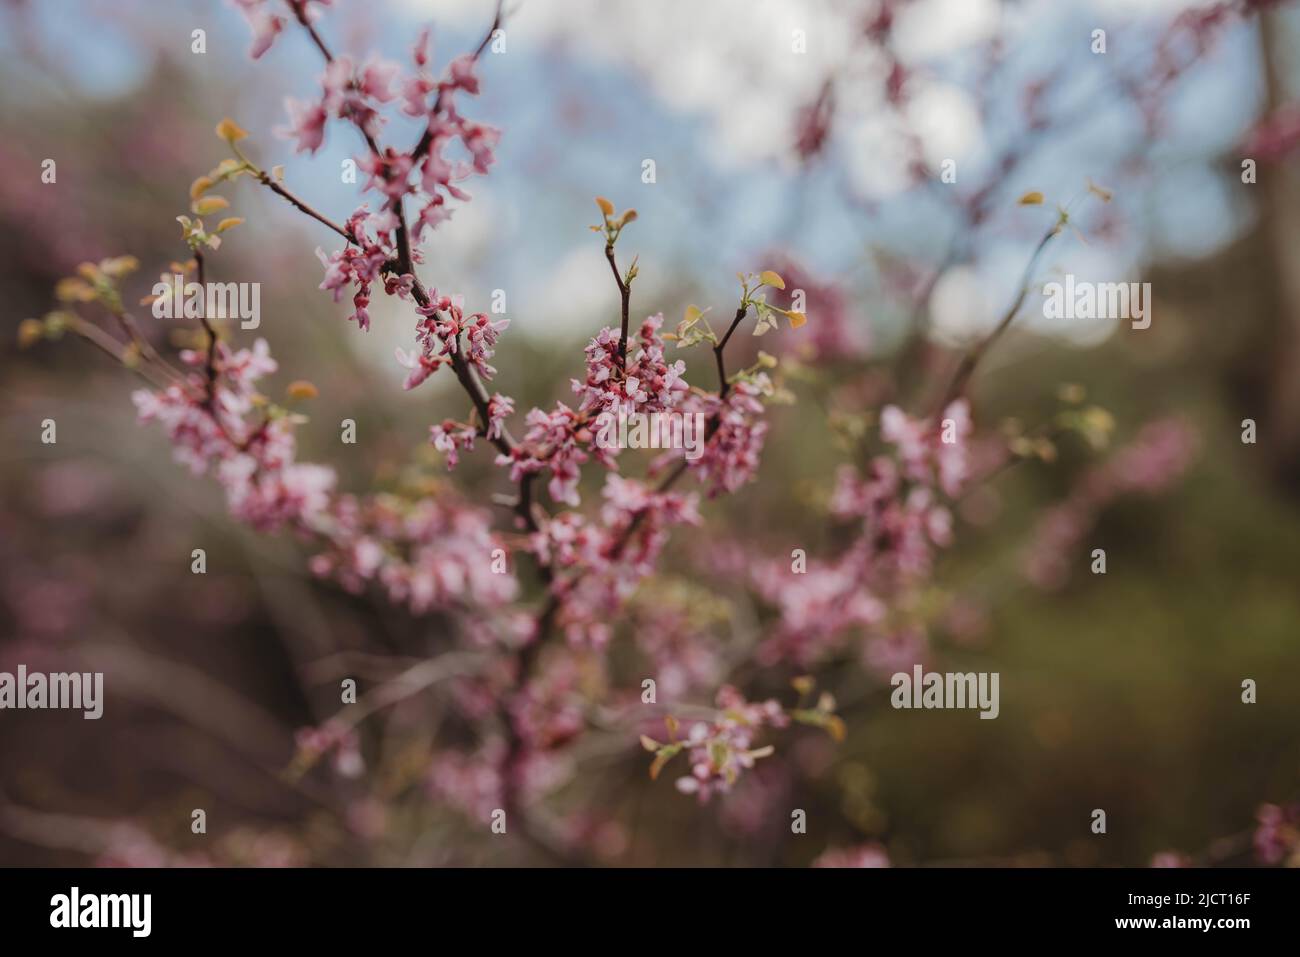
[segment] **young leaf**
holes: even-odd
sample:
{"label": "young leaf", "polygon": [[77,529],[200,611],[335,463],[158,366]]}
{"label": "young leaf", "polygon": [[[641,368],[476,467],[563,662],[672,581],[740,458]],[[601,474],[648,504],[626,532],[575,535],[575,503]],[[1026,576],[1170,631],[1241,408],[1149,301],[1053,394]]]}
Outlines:
{"label": "young leaf", "polygon": [[216,126],[216,133],[219,138],[231,144],[248,137],[248,133],[237,125],[234,121],[226,117]]}
{"label": "young leaf", "polygon": [[26,348],[43,338],[45,331],[44,325],[40,320],[29,318],[21,321],[18,328],[18,342],[19,348]]}
{"label": "young leaf", "polygon": [[1096,184],[1089,179],[1087,188],[1089,192],[1098,197],[1102,202],[1109,203],[1113,197],[1113,190]]}
{"label": "young leaf", "polygon": [[229,201],[220,196],[213,195],[209,196],[204,196],[197,200],[192,205],[192,212],[200,216],[204,216],[229,207]]}

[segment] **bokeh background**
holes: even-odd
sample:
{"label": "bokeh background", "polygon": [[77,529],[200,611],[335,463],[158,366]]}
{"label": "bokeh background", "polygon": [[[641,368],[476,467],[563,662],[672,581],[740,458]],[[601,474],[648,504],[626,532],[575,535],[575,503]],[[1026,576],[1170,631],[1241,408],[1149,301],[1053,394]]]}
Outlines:
{"label": "bokeh background", "polygon": [[[512,323],[495,361],[522,409],[567,395],[587,337],[617,316],[617,298],[591,224],[596,194],[639,210],[619,249],[641,257],[633,315],[734,302],[734,273],[786,263],[834,294],[835,318],[810,308],[810,335],[835,320],[849,338],[831,363],[854,371],[864,413],[880,404],[870,374],[894,367],[919,322],[928,341],[901,387],[940,378],[951,351],[996,324],[1056,203],[1079,200],[1078,230],[1052,246],[1035,275],[1152,282],[1153,326],[1045,320],[1032,302],[973,383],[977,423],[1050,421],[1062,383],[1077,383],[1115,418],[1117,447],[1151,421],[1177,415],[1197,433],[1196,461],[1157,495],[1123,496],[1106,507],[1050,588],[1025,573],[1041,520],[1106,453],[1064,444],[1056,460],[1011,468],[971,502],[934,578],[970,612],[931,637],[952,668],[1001,672],[1001,718],[889,709],[886,687],[851,668],[830,678],[846,709],[847,741],[800,739],[728,799],[702,808],[647,775],[635,742],[589,756],[566,800],[604,813],[602,851],[609,864],[807,864],[829,848],[879,844],[895,864],[1145,865],[1168,851],[1198,863],[1250,863],[1257,809],[1300,798],[1300,196],[1297,14],[1284,3],[1203,26],[1207,4],[1172,0],[920,0],[897,4],[886,44],[877,43],[880,3],[523,1],[509,6],[506,53],[486,55],[472,116],[504,129],[494,171],[426,245],[425,281],[480,305],[504,288]],[[251,132],[250,152],[338,221],[359,201],[337,171],[359,142],[337,126],[314,158],[276,137],[286,95],[308,96],[320,71],[314,48],[292,29],[256,64],[238,11],[224,2],[9,1],[0,6],[0,369],[0,669],[81,667],[108,672],[106,716],[94,723],[73,712],[0,712],[0,864],[195,862],[334,865],[535,863],[527,846],[494,841],[421,789],[446,703],[420,696],[384,713],[366,733],[367,776],[286,778],[297,730],[333,715],[341,675],[375,682],[439,650],[443,625],[312,580],[299,543],[249,532],[226,517],[218,488],[174,465],[164,436],[135,424],[129,376],[79,341],[16,348],[18,322],[50,309],[52,285],[82,262],[130,252],[143,262],[133,292],[184,252],[176,225],[190,182],[226,155],[211,130],[227,114]],[[438,462],[423,443],[429,425],[461,405],[447,380],[404,394],[392,351],[411,337],[406,306],[376,298],[366,336],[320,290],[315,247],[336,248],[329,232],[246,182],[231,197],[246,225],[231,233],[216,262],[225,275],[262,283],[262,328],[287,380],[310,378],[322,391],[300,436],[304,457],[334,464],[345,488],[365,489]],[[797,403],[776,408],[759,482],[709,509],[708,532],[682,536],[664,562],[670,578],[722,543],[773,554],[832,546],[823,506],[846,452],[818,381],[790,381]],[[474,46],[493,13],[488,0],[338,0],[323,28],[337,48],[405,59],[419,26],[433,23],[437,63]],[[761,615],[741,590],[711,589],[721,632],[740,642]],[[467,456],[454,480],[477,495],[508,490],[485,454]],[[772,803],[809,810],[809,835],[795,836]],[[333,422],[355,418],[362,441],[341,447]],[[795,358],[801,345],[784,329],[763,345]],[[1087,574],[1092,547],[1108,550],[1107,575]],[[1089,833],[1091,808],[1107,809],[1108,834]],[[1115,191],[1108,205],[1085,193],[1088,178]],[[190,834],[194,807],[208,810],[209,834]],[[208,551],[208,574],[189,573],[193,547]],[[1046,210],[1016,205],[1028,189],[1046,194]],[[44,418],[58,421],[58,445],[40,444]],[[957,160],[957,184],[937,182],[943,160]],[[1258,704],[1240,702],[1244,678],[1259,682]],[[1242,419],[1258,422],[1259,442],[1242,444]],[[57,184],[40,183],[44,158],[57,160]],[[1258,160],[1258,182],[1242,183],[1244,157]],[[792,30],[806,30],[807,54],[791,52]],[[1107,30],[1107,53],[1089,49],[1096,28]],[[206,53],[191,52],[192,30],[206,30]],[[1168,48],[1182,65],[1165,83]]]}

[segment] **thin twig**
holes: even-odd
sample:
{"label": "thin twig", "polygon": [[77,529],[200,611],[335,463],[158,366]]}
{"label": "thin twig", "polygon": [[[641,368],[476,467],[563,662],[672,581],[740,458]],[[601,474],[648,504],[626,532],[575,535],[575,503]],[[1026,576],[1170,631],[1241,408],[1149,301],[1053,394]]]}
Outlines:
{"label": "thin twig", "polygon": [[1028,293],[1031,279],[1043,251],[1051,240],[1062,230],[1058,223],[1045,234],[1039,242],[1025,269],[1017,295],[993,331],[984,339],[965,354],[935,410],[936,415],[940,413],[953,401],[962,395],[981,358],[1005,331],[1016,317]]}

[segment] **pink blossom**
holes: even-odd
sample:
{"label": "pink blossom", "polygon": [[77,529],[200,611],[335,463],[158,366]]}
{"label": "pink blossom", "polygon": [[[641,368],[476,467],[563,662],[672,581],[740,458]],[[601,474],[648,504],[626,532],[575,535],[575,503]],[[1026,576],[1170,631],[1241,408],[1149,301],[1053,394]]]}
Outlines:
{"label": "pink blossom", "polygon": [[295,734],[295,742],[301,755],[312,762],[330,754],[334,771],[343,777],[358,778],[364,771],[365,765],[360,751],[359,738],[354,729],[340,723],[330,721],[318,727],[307,727],[299,729]]}
{"label": "pink blossom", "polygon": [[458,450],[463,449],[472,450],[477,433],[473,427],[449,419],[430,428],[430,439],[434,447],[446,454],[448,469],[453,469],[458,463]]}
{"label": "pink blossom", "polygon": [[1263,804],[1257,809],[1256,818],[1258,825],[1253,836],[1253,845],[1258,859],[1263,863],[1273,865],[1279,864],[1300,853],[1300,805],[1285,807],[1272,804]]}
{"label": "pink blossom", "polygon": [[757,734],[763,727],[786,728],[790,720],[778,702],[772,699],[762,703],[750,703],[732,686],[724,686],[718,693],[716,703],[720,713],[713,722],[697,722],[690,727],[686,741],[691,774],[677,779],[675,784],[680,793],[696,795],[701,803],[707,802],[714,793],[729,793],[743,771],[753,768],[756,760],[771,753],[772,748],[753,748]]}
{"label": "pink blossom", "polygon": [[766,375],[760,372],[755,382],[743,381],[736,382],[725,399],[710,395],[689,403],[686,411],[703,411],[707,421],[717,422],[700,456],[689,463],[689,467],[708,488],[708,496],[714,497],[725,492],[734,492],[755,477],[768,426],[758,418],[764,410],[759,397],[771,386]]}
{"label": "pink blossom", "polygon": [[826,850],[813,862],[812,867],[819,868],[890,868],[890,862],[887,852],[880,844],[869,843],[847,848],[831,848]]}
{"label": "pink blossom", "polygon": [[514,598],[518,584],[512,575],[495,573],[486,557],[501,545],[492,534],[490,516],[482,510],[471,508],[446,495],[425,497],[414,503],[385,494],[360,498],[344,495],[333,501],[328,522],[321,522],[319,532],[327,548],[312,559],[311,568],[315,575],[336,579],[345,589],[360,593],[369,582],[380,586],[391,602],[406,605],[417,616],[438,609],[463,606],[498,607]]}
{"label": "pink blossom", "polygon": [[501,769],[505,752],[505,743],[494,739],[476,754],[448,751],[441,752],[433,760],[427,776],[427,786],[431,795],[441,801],[446,801],[471,818],[488,822],[494,810],[503,806],[503,782]]}
{"label": "pink blossom", "polygon": [[362,95],[385,104],[395,97],[392,87],[401,69],[398,64],[372,56],[363,67],[358,83],[359,90]]}
{"label": "pink blossom", "polygon": [[515,484],[528,475],[549,469],[551,476],[548,485],[548,493],[552,499],[575,507],[580,504],[577,487],[581,474],[581,466],[590,459],[588,453],[580,442],[578,432],[582,424],[577,414],[563,403],[557,403],[554,411],[547,413],[534,407],[525,418],[527,429],[522,443],[516,447],[511,455],[500,454],[497,458],[497,464],[510,466],[510,481]]}
{"label": "pink blossom", "polygon": [[486,436],[489,440],[500,439],[505,419],[514,413],[514,399],[497,393],[489,399],[488,408],[489,421],[486,430]]}
{"label": "pink blossom", "polygon": [[285,103],[290,120],[289,126],[277,129],[277,133],[291,139],[297,139],[296,151],[315,153],[323,143],[326,123],[328,119],[327,112],[320,102],[312,101],[301,101],[294,98],[286,98]]}
{"label": "pink blossom", "polygon": [[249,56],[253,59],[258,59],[268,50],[283,29],[286,20],[281,16],[270,13],[264,8],[266,0],[235,0],[253,33],[253,41]]}
{"label": "pink blossom", "polygon": [[565,513],[546,522],[530,543],[539,560],[561,571],[575,567],[581,574],[557,577],[551,588],[560,605],[556,618],[572,643],[602,647],[609,638],[608,622],[647,575],[651,574],[672,526],[700,522],[695,496],[680,493],[652,491],[641,482],[607,474],[599,526],[574,513]]}
{"label": "pink blossom", "polygon": [[573,390],[580,396],[579,410],[593,417],[603,413],[645,413],[670,410],[679,403],[689,387],[684,379],[685,363],[680,359],[669,365],[665,358],[659,331],[663,322],[662,313],[648,318],[642,323],[635,340],[628,344],[626,369],[620,369],[618,357],[620,332],[607,325],[586,346],[587,376],[585,382],[572,381]]}
{"label": "pink blossom", "polygon": [[[333,470],[323,466],[296,463],[291,420],[284,418],[266,418],[256,426],[245,421],[254,408],[255,382],[278,368],[265,341],[260,339],[251,348],[232,352],[222,343],[218,343],[215,358],[216,377],[209,384],[205,373],[193,372],[184,384],[174,384],[160,391],[140,390],[132,395],[142,421],[159,421],[170,434],[175,459],[189,466],[194,473],[213,473],[225,491],[231,515],[263,531],[289,526],[311,529],[329,509],[335,478]],[[193,367],[205,367],[207,355],[185,350],[180,358]]]}

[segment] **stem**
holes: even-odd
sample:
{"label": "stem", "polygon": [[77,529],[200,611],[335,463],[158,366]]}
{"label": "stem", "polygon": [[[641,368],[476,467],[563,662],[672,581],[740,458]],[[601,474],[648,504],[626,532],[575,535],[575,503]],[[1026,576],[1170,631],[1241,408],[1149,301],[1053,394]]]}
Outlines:
{"label": "stem", "polygon": [[618,353],[620,370],[625,372],[629,325],[630,303],[630,286],[625,282],[618,269],[616,261],[614,243],[611,241],[606,244],[605,255],[612,271],[620,293],[621,301],[621,330]]}
{"label": "stem", "polygon": [[719,379],[719,397],[725,400],[730,390],[730,384],[726,376],[723,355],[726,346],[731,337],[747,313],[748,305],[742,302],[722,339],[713,346],[713,350]]}
{"label": "stem", "polygon": [[325,44],[306,14],[305,0],[288,0],[289,5],[298,21],[306,30],[315,44],[322,54],[327,63],[333,63],[333,56]]}
{"label": "stem", "polygon": [[[471,61],[476,62],[486,48],[496,30],[500,28],[504,20],[504,0],[498,0],[493,20],[478,46],[473,52]],[[432,145],[432,131],[427,125],[420,138],[410,153],[415,166]],[[440,110],[442,102],[442,96],[441,91],[436,99],[431,113],[436,115]]]}
{"label": "stem", "polygon": [[1030,280],[1043,251],[1053,237],[1062,230],[1058,223],[1044,235],[1036,247],[1027,265],[1016,297],[993,331],[964,356],[935,410],[936,416],[963,393],[981,358],[1010,325],[1018,313],[1028,293]]}
{"label": "stem", "polygon": [[[206,314],[206,298],[204,305],[200,310],[200,321],[208,337],[208,345],[205,369],[208,385],[208,404],[211,408],[215,402],[215,388],[217,375],[216,364],[216,352],[218,341],[218,337]],[[197,282],[201,289],[206,289],[205,280],[205,262],[203,254],[200,250],[194,249],[194,255],[197,271]],[[213,412],[215,419],[215,408]]]}
{"label": "stem", "polygon": [[285,199],[291,204],[302,212],[333,230],[349,242],[359,245],[355,236],[348,230],[325,216],[287,189],[275,181],[264,171],[254,166],[256,176],[259,181],[273,192]]}
{"label": "stem", "polygon": [[[118,341],[95,325],[72,313],[71,330],[124,366],[131,368]],[[170,383],[156,379],[146,373],[146,368],[153,372],[152,367],[142,364],[135,367],[136,372],[157,388],[166,388]]]}

